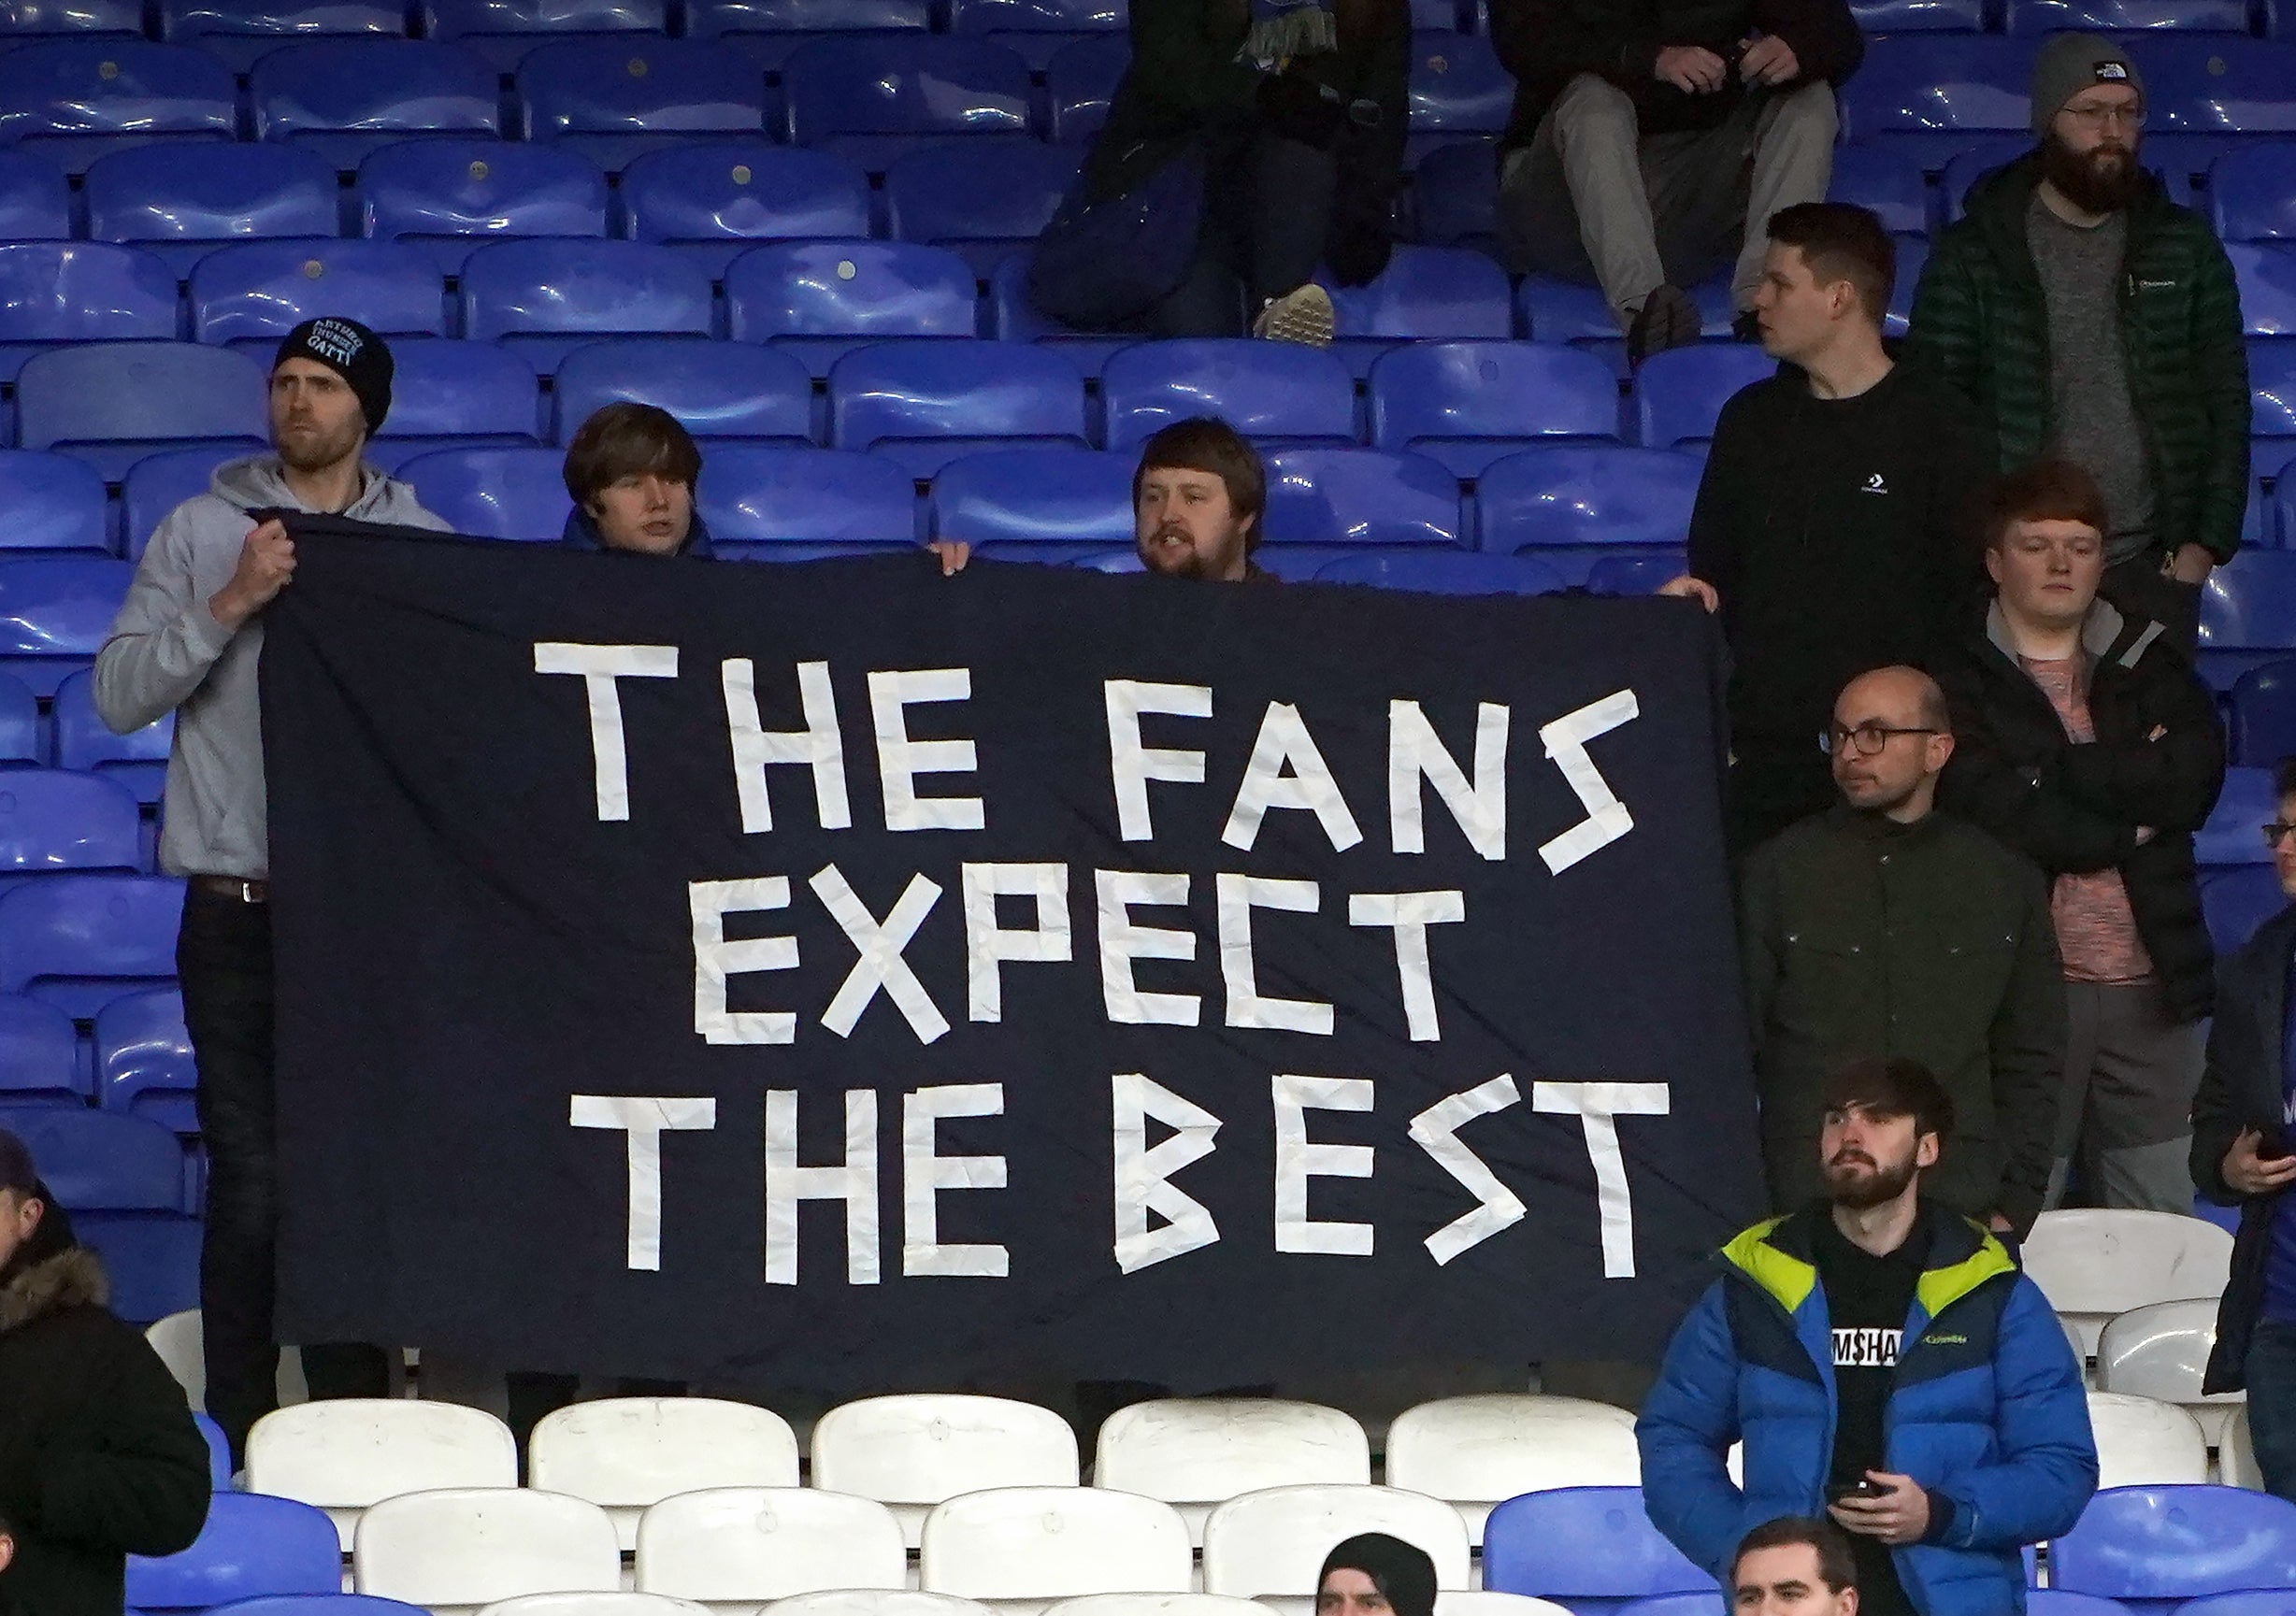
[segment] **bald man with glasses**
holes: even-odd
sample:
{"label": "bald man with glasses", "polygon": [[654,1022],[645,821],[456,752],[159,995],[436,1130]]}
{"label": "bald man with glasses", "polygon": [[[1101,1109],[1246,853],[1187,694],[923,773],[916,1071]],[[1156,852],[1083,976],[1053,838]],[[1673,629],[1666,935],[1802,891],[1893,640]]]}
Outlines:
{"label": "bald man with glasses", "polygon": [[1943,691],[1925,672],[1893,665],[1854,679],[1836,700],[1826,743],[1839,801],[1755,850],[1741,881],[1741,937],[1772,1208],[1789,1212],[1821,1194],[1821,1090],[1829,1074],[1857,1060],[1902,1056],[1938,1074],[1957,1118],[1924,1193],[1995,1229],[2022,1235],[2039,1210],[2047,1185],[2064,1037],[2063,990],[2045,879],[2030,862],[1973,825],[1934,810],[1939,779],[1957,746]]}

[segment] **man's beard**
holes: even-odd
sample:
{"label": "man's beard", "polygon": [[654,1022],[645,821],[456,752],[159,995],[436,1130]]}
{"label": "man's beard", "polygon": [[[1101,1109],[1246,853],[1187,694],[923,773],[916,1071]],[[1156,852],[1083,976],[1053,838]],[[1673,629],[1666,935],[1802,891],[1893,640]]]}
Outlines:
{"label": "man's beard", "polygon": [[[1185,531],[1173,527],[1160,529],[1139,547],[1143,565],[1150,571],[1168,577],[1214,581],[1225,578],[1242,544],[1241,536],[1231,532],[1227,541],[1209,552],[1186,541]],[[1154,558],[1162,554],[1164,537],[1179,536],[1184,544],[1176,560],[1160,563]]]}
{"label": "man's beard", "polygon": [[282,437],[276,447],[283,465],[298,473],[310,473],[324,470],[356,454],[359,441],[356,433],[347,433],[333,436],[322,435],[300,444]]}
{"label": "man's beard", "polygon": [[1860,1177],[1830,1162],[1825,1171],[1827,1193],[1833,1205],[1853,1210],[1869,1209],[1897,1199],[1913,1180],[1917,1169],[1911,1154],[1891,1166],[1875,1166],[1869,1176]]}
{"label": "man's beard", "polygon": [[2085,154],[2074,151],[2053,131],[2045,138],[2042,150],[2044,177],[2078,209],[2096,215],[2124,210],[2132,201],[2142,181],[2133,149],[2109,140]]}

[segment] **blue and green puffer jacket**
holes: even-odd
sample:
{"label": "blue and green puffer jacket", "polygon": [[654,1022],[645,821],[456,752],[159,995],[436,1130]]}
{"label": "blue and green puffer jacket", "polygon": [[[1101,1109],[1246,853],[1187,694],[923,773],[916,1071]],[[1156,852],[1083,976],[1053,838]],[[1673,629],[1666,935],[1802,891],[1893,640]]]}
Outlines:
{"label": "blue and green puffer jacket", "polygon": [[[1886,1416],[1884,1471],[1909,1476],[1930,1493],[1932,1525],[1922,1542],[1892,1552],[1901,1582],[1920,1616],[2012,1616],[2025,1608],[2021,1548],[2069,1530],[2096,1489],[2098,1466],[2080,1369],[2048,1302],[1989,1233],[1937,1205],[1925,1205],[1932,1246],[1907,1323]],[[1823,1205],[1747,1229],[1720,1252],[1723,1271],[1678,1329],[1637,1425],[1648,1516],[1690,1560],[1722,1579],[1740,1538],[1777,1516],[1823,1516],[1837,1411],[1829,1312],[1814,1259],[1815,1220],[1830,1214]],[[1744,1486],[1730,1481],[1724,1456],[1743,1439]]]}

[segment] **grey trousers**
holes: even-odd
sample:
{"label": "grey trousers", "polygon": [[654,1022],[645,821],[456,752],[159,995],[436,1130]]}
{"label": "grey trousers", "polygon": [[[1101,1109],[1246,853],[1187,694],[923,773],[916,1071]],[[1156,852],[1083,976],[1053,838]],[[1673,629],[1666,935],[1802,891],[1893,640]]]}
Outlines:
{"label": "grey trousers", "polygon": [[2201,1021],[2180,1024],[2168,1020],[2158,985],[2067,982],[2068,1031],[2055,1152],[2057,1159],[2045,1206],[2059,1206],[2076,1156],[2090,1205],[2190,1214],[2194,1191],[2189,1174],[2190,1108],[2203,1064],[2207,1023]]}
{"label": "grey trousers", "polygon": [[1762,225],[1779,208],[1826,197],[1838,122],[1833,91],[1823,81],[1745,97],[1729,120],[1712,130],[1643,136],[1631,97],[1600,77],[1576,75],[1543,118],[1529,144],[1509,155],[1503,174],[1497,215],[1500,245],[1511,270],[1599,284],[1624,329],[1657,285],[1695,286],[1736,257],[1731,287],[1736,310],[1750,309],[1768,243]]}

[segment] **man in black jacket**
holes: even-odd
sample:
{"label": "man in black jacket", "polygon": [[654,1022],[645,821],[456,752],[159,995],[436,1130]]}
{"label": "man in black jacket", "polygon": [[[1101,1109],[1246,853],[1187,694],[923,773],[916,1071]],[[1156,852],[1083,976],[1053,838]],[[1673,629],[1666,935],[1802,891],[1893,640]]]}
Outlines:
{"label": "man in black jacket", "polygon": [[2090,476],[2069,461],[2042,461],[1999,480],[1987,493],[1986,562],[1998,593],[1984,623],[1942,665],[1959,745],[1942,786],[1942,803],[2028,855],[2053,880],[2052,908],[2066,980],[2068,1038],[2051,1196],[2060,1198],[2075,1158],[2088,1198],[2096,1205],[2188,1213],[2193,1188],[2187,1166],[2190,1111],[2213,995],[2212,953],[2198,892],[2192,840],[2223,783],[2224,744],[2212,696],[2156,622],[2131,619],[2097,594],[2106,561],[2105,506]]}
{"label": "man in black jacket", "polygon": [[1779,208],[1825,197],[1838,122],[1833,92],[1860,64],[1864,42],[1844,0],[1490,0],[1493,44],[1519,87],[1502,146],[1499,230],[1510,268],[1599,283],[1628,335],[1631,358],[1700,339],[1700,315],[1683,290],[1737,259],[1731,290],[1745,335],[1762,268],[1765,222]]}
{"label": "man in black jacket", "polygon": [[206,1522],[209,1495],[208,1452],[181,1390],[141,1335],[108,1311],[106,1278],[94,1254],[75,1243],[67,1218],[39,1183],[28,1151],[14,1135],[0,1130],[0,1516],[13,1527],[14,1558],[0,1568],[0,1616],[118,1616],[123,1606],[125,1554],[171,1554],[191,1546]]}
{"label": "man in black jacket", "polygon": [[1732,759],[1729,783],[1731,848],[1743,852],[1830,803],[1834,787],[1818,746],[1835,695],[1855,674],[1889,664],[1925,665],[1973,589],[1976,546],[1964,517],[1967,493],[1986,474],[1985,449],[1962,400],[1936,382],[1899,369],[1882,345],[1882,321],[1895,280],[1895,247],[1878,219],[1866,208],[1810,202],[1773,214],[1755,308],[1764,351],[1784,362],[1777,375],[1742,389],[1722,409],[1689,528],[1689,571],[1662,593],[1695,596],[1720,613],[1733,662],[1729,696]]}

